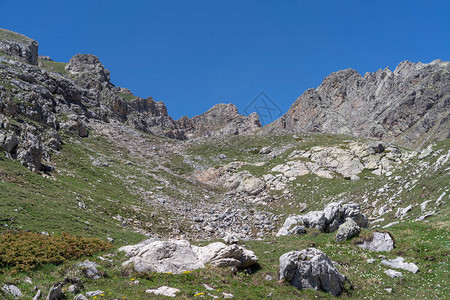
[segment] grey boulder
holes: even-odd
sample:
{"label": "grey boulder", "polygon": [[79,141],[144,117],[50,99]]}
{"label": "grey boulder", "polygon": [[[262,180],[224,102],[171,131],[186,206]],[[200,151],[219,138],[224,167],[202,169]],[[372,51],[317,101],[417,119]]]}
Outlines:
{"label": "grey boulder", "polygon": [[190,271],[201,268],[204,268],[204,264],[199,260],[188,241],[169,240],[167,241],[154,241],[150,243],[134,249],[132,248],[119,249],[119,251],[129,251],[130,259],[123,264],[125,265],[133,263],[136,272],[144,272],[171,273],[178,274],[186,271]]}
{"label": "grey boulder", "polygon": [[62,284],[60,283],[55,283],[50,290],[46,300],[59,300],[64,298],[64,295],[62,289]]}
{"label": "grey boulder", "polygon": [[160,296],[172,297],[176,297],[177,293],[181,291],[178,289],[166,286],[162,286],[156,289],[152,289],[146,290],[146,293],[152,294]]}
{"label": "grey boulder", "polygon": [[383,272],[392,278],[404,277],[402,276],[404,275],[400,272],[394,270],[388,269]]}
{"label": "grey boulder", "polygon": [[88,261],[90,260],[85,260],[85,261],[76,265],[76,267],[80,268],[83,272],[86,277],[90,279],[97,279],[101,278],[101,274],[99,270],[98,269],[100,266],[94,262]]}
{"label": "grey boulder", "polygon": [[387,232],[374,232],[371,238],[365,240],[360,243],[356,244],[361,248],[366,249],[370,251],[374,251],[378,252],[383,251],[390,251],[394,249],[394,241],[390,234]]}
{"label": "grey boulder", "polygon": [[244,268],[250,266],[254,264],[258,261],[258,257],[251,251],[243,248],[234,244],[230,245],[226,245],[220,242],[216,242],[208,245],[204,247],[200,247],[192,246],[192,248],[202,263],[220,267],[227,266],[234,266],[238,268]]}
{"label": "grey boulder", "polygon": [[4,285],[2,288],[2,290],[16,298],[20,297],[24,296],[23,295],[19,288],[13,285]]}
{"label": "grey boulder", "polygon": [[336,242],[341,242],[349,239],[359,234],[360,232],[360,228],[354,220],[350,218],[347,218],[345,222],[339,227],[335,237]]}
{"label": "grey boulder", "polygon": [[280,258],[280,266],[279,279],[282,280],[284,279],[292,285],[300,289],[306,289],[310,288],[327,292],[337,296],[341,294],[345,290],[344,285],[348,279],[337,270],[333,265],[329,257],[321,251],[315,248],[309,248],[301,251],[294,251],[283,254]]}

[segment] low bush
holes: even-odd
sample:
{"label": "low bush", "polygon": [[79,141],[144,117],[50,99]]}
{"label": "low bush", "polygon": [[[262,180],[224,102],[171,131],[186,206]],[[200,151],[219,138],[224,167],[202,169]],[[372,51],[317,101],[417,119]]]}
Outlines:
{"label": "low bush", "polygon": [[0,235],[0,268],[9,270],[12,273],[30,270],[49,263],[57,265],[67,260],[76,259],[86,256],[90,256],[96,252],[103,251],[110,249],[113,245],[96,238],[87,238],[74,236],[64,233],[61,235],[49,236],[30,232],[16,231],[10,231]]}

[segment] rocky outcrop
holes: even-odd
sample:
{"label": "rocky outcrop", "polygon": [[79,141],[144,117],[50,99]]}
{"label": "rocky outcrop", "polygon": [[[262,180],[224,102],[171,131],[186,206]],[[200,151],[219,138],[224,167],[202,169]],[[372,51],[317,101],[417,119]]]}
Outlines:
{"label": "rocky outcrop", "polygon": [[324,232],[334,232],[348,218],[352,219],[359,227],[368,227],[368,222],[367,218],[360,210],[360,205],[353,203],[346,204],[336,203],[330,203],[325,207],[323,211],[311,211],[306,214],[288,217],[285,222],[276,235],[281,236],[289,235],[293,226],[302,225],[309,228],[314,228]]}
{"label": "rocky outcrop", "polygon": [[34,65],[38,65],[38,43],[35,41],[23,35],[4,29],[0,29],[0,53],[3,53],[19,60],[26,63]]}
{"label": "rocky outcrop", "polygon": [[279,280],[285,280],[299,289],[307,289],[309,288],[328,292],[336,296],[340,295],[345,290],[344,285],[349,280],[336,269],[328,256],[321,251],[315,248],[310,248],[300,251],[294,251],[283,254],[280,258],[280,263]]}
{"label": "rocky outcrop", "polygon": [[309,89],[294,102],[286,114],[271,125],[280,128],[295,132],[323,132],[377,138],[396,142],[409,147],[419,147],[437,140],[442,140],[450,137],[450,63],[437,60],[427,64],[402,61],[393,72],[388,68],[373,73],[366,73],[363,78],[357,71],[349,69],[336,72],[326,77],[320,86],[315,89]]}

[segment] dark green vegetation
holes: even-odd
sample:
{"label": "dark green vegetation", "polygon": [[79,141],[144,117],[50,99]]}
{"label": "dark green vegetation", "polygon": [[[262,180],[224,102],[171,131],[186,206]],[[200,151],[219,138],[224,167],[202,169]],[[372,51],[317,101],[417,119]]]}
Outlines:
{"label": "dark green vegetation", "polygon": [[[150,152],[116,143],[92,131],[89,137],[83,139],[64,134],[63,151],[53,155],[51,165],[56,169],[47,176],[34,173],[0,153],[0,219],[2,238],[6,239],[10,228],[39,232],[46,231],[57,236],[63,232],[82,237],[113,238],[114,250],[122,245],[135,243],[145,238],[138,229],[167,236],[172,224],[177,222],[179,230],[190,230],[183,219],[171,220],[170,212],[162,206],[149,206],[141,195],[141,189],[195,203],[205,192],[189,178],[194,172],[210,167],[218,167],[233,161],[267,162],[263,165],[245,165],[240,170],[247,170],[257,177],[266,174],[275,166],[285,162],[294,150],[304,150],[316,146],[338,145],[345,148],[348,137],[313,134],[296,137],[291,135],[243,137],[239,136],[220,139],[182,142],[143,134],[149,145],[155,145],[160,151]],[[145,290],[165,285],[181,289],[180,298],[212,297],[207,294],[223,297],[223,292],[233,294],[236,299],[260,299],[271,295],[272,299],[320,298],[333,299],[331,295],[311,290],[299,290],[277,280],[278,259],[284,252],[316,246],[337,263],[337,269],[348,277],[353,286],[342,298],[363,299],[445,299],[450,292],[448,287],[449,229],[447,197],[437,207],[438,214],[419,222],[412,221],[422,213],[419,205],[415,205],[405,221],[387,229],[394,235],[397,245],[391,253],[373,253],[359,248],[351,240],[339,244],[334,241],[334,234],[325,234],[310,230],[305,236],[282,237],[268,237],[241,243],[259,257],[259,268],[232,273],[230,269],[210,267],[180,275],[164,274],[136,274],[121,265],[125,258],[111,250],[100,254],[112,253],[113,262],[102,261],[97,253],[92,259],[102,266],[101,271],[108,276],[97,280],[84,279],[84,292],[101,289],[106,293],[97,299],[152,299]],[[311,175],[302,176],[289,184],[293,197],[279,199],[266,207],[254,206],[284,215],[298,214],[298,204],[305,202],[308,210],[320,209],[334,198],[362,203],[364,198],[369,199],[363,205],[363,211],[370,215],[375,208],[370,205],[375,201],[385,201],[395,195],[400,207],[438,199],[448,187],[448,163],[434,170],[437,159],[450,148],[450,140],[435,144],[433,150],[439,155],[431,155],[423,160],[416,159],[395,169],[390,179],[386,176],[376,176],[365,170],[358,181],[351,181],[342,177],[326,179]],[[91,255],[92,251],[55,261],[42,259],[35,270],[11,274],[11,267],[3,267],[0,282],[4,284],[16,284],[30,299],[35,285],[46,293],[53,283],[61,280],[70,273],[76,263]],[[385,267],[380,265],[380,254],[390,258],[401,256],[419,266],[421,272],[414,274],[404,270],[402,279],[393,279],[384,274]],[[259,150],[267,145],[281,151],[275,157],[259,155]],[[399,220],[394,217],[396,208],[384,215],[381,225]],[[17,253],[27,253],[29,246],[25,243],[18,245]],[[171,153],[168,149],[181,145],[183,152]],[[214,291],[205,290],[203,283],[213,287]],[[32,278],[33,284],[25,283],[26,276]],[[378,190],[386,185],[390,188],[382,193]],[[370,257],[376,260],[374,264],[366,263]],[[225,154],[228,158],[218,159],[219,154]],[[284,217],[280,217],[278,228],[284,221]],[[371,233],[371,229],[363,231],[362,235]],[[52,247],[46,247],[50,258]],[[267,275],[272,276],[273,280],[266,280]],[[389,294],[384,288],[393,288]],[[102,164],[94,164],[98,159]],[[406,187],[404,181],[411,183]]]}
{"label": "dark green vegetation", "polygon": [[19,271],[29,271],[47,264],[59,264],[67,260],[71,260],[91,255],[94,253],[110,249],[112,245],[97,238],[89,238],[77,237],[64,233],[62,235],[50,236],[35,233],[18,231],[9,231],[0,235],[0,263],[1,271],[8,273],[16,273]]}

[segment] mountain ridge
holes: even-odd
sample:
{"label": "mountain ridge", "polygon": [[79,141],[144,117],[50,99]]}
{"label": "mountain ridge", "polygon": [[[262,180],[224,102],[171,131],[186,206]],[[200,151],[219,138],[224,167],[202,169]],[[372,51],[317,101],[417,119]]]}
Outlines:
{"label": "mountain ridge", "polygon": [[428,64],[403,61],[392,71],[387,68],[379,70],[373,73],[367,73],[363,76],[353,69],[341,70],[328,75],[317,88],[309,89],[302,94],[291,106],[285,115],[268,125],[293,132],[318,132],[344,134],[365,137],[382,139],[400,144],[412,148],[419,148],[427,146],[431,142],[449,138],[450,126],[450,63],[439,60],[435,60]]}

